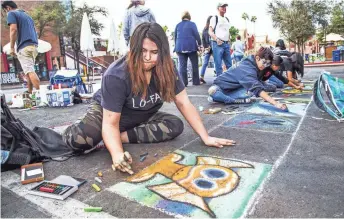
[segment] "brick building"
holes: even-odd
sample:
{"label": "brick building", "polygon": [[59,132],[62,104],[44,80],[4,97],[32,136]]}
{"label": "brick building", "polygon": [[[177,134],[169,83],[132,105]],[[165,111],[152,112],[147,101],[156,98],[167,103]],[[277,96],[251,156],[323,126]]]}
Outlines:
{"label": "brick building", "polygon": [[[48,52],[43,54],[39,54],[36,60],[36,64],[35,68],[41,80],[49,80],[49,71],[53,70],[53,66],[55,63],[59,66],[64,63],[64,58],[61,54],[60,48],[59,37],[51,31],[46,30],[44,34],[40,39],[49,42],[53,48]],[[21,67],[17,59],[3,53],[2,52],[1,63],[1,84],[9,84],[19,82],[22,80],[20,75]],[[1,52],[3,47],[10,42],[9,29],[6,20],[6,16],[1,17]],[[44,1],[15,1],[19,9],[23,9],[29,14],[32,9]]]}

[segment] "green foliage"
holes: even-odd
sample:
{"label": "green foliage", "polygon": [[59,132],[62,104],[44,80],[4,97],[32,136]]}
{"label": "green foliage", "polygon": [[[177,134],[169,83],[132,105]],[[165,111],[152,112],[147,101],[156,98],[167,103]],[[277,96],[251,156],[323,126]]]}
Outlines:
{"label": "green foliage", "polygon": [[83,15],[85,11],[89,19],[92,34],[99,36],[101,31],[105,26],[94,17],[99,14],[107,17],[108,14],[107,9],[102,7],[96,6],[93,7],[89,6],[85,3],[80,7],[76,7],[74,2],[70,1],[65,5],[59,1],[42,1],[42,4],[35,8],[30,14],[35,22],[38,32],[39,37],[42,37],[46,31],[52,31],[57,34],[61,34],[72,39],[73,47],[78,50],[80,38],[81,26]]}
{"label": "green foliage", "polygon": [[229,30],[231,38],[231,42],[233,42],[237,39],[236,38],[239,34],[239,30],[233,26],[231,26],[230,30]]}
{"label": "green foliage", "polygon": [[162,27],[165,33],[167,32],[168,28],[166,25]]}
{"label": "green foliage", "polygon": [[30,13],[30,14],[34,21],[37,29],[38,35],[39,38],[43,37],[46,31],[50,30],[56,33],[56,32],[60,32],[60,27],[64,25],[66,20],[65,19],[65,8],[63,4],[59,1],[43,1],[39,6],[34,8]]}
{"label": "green foliage", "polygon": [[81,29],[81,25],[84,12],[85,13],[86,13],[88,17],[91,29],[92,34],[99,36],[100,35],[100,31],[104,28],[104,25],[95,18],[96,15],[102,15],[106,17],[107,17],[108,13],[106,8],[95,6],[92,7],[87,5],[87,3],[84,3],[82,7],[78,8],[75,8],[74,2],[70,1],[71,7],[71,12],[70,10],[71,15],[64,28],[63,32],[65,36],[73,38],[74,41],[79,45]]}
{"label": "green foliage", "polygon": [[252,16],[251,18],[251,22],[254,23],[256,22],[257,18],[256,16]]}
{"label": "green foliage", "polygon": [[301,46],[311,37],[315,34],[317,25],[326,25],[327,14],[329,10],[328,3],[326,0],[293,0],[290,2],[280,0],[276,0],[269,3],[268,6],[268,14],[270,14],[273,22],[273,27],[279,29],[283,37],[289,41],[294,43],[298,45],[299,51]]}
{"label": "green foliage", "polygon": [[331,15],[329,28],[328,33],[335,33],[339,34],[344,35],[344,0],[341,1],[336,3],[333,8],[332,11]]}
{"label": "green foliage", "polygon": [[249,17],[247,13],[245,11],[242,15],[242,17],[245,21],[250,19],[249,18]]}

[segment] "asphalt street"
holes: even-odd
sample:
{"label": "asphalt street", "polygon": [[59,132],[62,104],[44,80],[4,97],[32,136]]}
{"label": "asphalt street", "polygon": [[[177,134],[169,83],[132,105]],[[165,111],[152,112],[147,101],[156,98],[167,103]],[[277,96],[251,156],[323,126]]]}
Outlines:
{"label": "asphalt street", "polygon": [[[206,147],[186,122],[184,132],[173,141],[156,144],[128,144],[123,147],[133,156],[133,170],[136,174],[162,160],[169,154],[182,154],[186,160],[179,161],[184,165],[198,165],[192,162],[192,157],[201,156],[250,164],[253,168],[231,168],[237,173],[239,182],[233,192],[217,197],[204,199],[216,217],[283,218],[299,217],[306,218],[330,218],[344,218],[344,136],[344,123],[339,123],[326,113],[319,110],[315,104],[310,93],[307,97],[310,102],[303,105],[300,115],[291,117],[277,116],[265,116],[247,112],[251,106],[240,105],[237,111],[243,111],[243,113],[233,115],[200,113],[202,120],[211,135],[235,140],[238,144],[232,147],[225,147],[221,149]],[[20,185],[20,170],[15,170],[1,173],[1,217],[6,218],[97,217],[103,218],[112,217],[135,217],[146,218],[183,216],[184,217],[211,217],[210,213],[204,210],[196,203],[197,197],[190,198],[184,190],[181,196],[184,201],[180,201],[172,191],[167,195],[163,191],[154,193],[146,187],[139,189],[144,184],[128,182],[127,174],[112,171],[110,155],[104,147],[89,154],[73,157],[63,162],[52,161],[44,163],[45,180],[50,180],[60,175],[66,175],[87,179],[88,182],[69,198],[61,201],[29,195],[27,191],[36,184]],[[65,108],[45,108],[27,111],[12,110],[13,114],[31,129],[36,126],[47,127],[65,126],[72,123],[85,113],[88,104],[80,104]],[[198,110],[200,106],[205,109],[216,107],[226,108],[228,106],[207,102],[207,90],[212,82],[212,69],[208,69],[207,85],[187,87],[187,92],[191,101]],[[306,68],[304,80],[316,80],[323,70],[331,72],[335,76],[344,78],[344,66],[337,67],[324,67]],[[91,186],[98,171],[102,171],[103,175],[100,192],[96,192]],[[165,103],[162,110],[182,117],[174,104]],[[97,213],[84,212],[83,207],[102,207],[104,211]],[[265,125],[250,125],[252,121],[265,121]],[[148,152],[148,157],[140,163],[140,155]],[[158,181],[163,176],[159,175],[152,179]],[[284,125],[276,126],[282,121]],[[12,93],[7,90],[7,96]],[[171,178],[168,182],[174,182]]]}

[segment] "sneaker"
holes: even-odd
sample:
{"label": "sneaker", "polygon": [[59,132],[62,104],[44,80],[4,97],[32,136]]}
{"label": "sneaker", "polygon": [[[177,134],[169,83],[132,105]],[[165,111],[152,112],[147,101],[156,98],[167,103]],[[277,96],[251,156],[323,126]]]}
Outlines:
{"label": "sneaker", "polygon": [[200,84],[206,84],[206,81],[202,78],[200,78]]}
{"label": "sneaker", "polygon": [[251,103],[251,99],[249,98],[246,98],[242,99],[236,99],[231,103],[238,104],[246,104]]}
{"label": "sneaker", "polygon": [[209,95],[207,99],[209,103],[214,103],[214,101],[212,97],[210,96]]}

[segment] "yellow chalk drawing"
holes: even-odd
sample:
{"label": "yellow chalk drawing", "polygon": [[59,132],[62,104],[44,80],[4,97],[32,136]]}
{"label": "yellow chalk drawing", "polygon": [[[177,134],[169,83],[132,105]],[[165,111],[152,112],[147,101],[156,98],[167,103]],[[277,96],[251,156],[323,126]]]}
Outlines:
{"label": "yellow chalk drawing", "polygon": [[285,89],[281,91],[284,93],[290,94],[305,93],[312,93],[312,90],[303,90],[303,91],[296,89]]}
{"label": "yellow chalk drawing", "polygon": [[227,194],[234,190],[238,185],[240,178],[238,174],[230,168],[255,168],[250,164],[239,161],[203,156],[197,156],[197,161],[195,165],[190,166],[176,163],[184,158],[181,154],[173,153],[166,156],[166,157],[135,175],[128,178],[127,181],[133,183],[138,183],[150,180],[158,173],[174,181],[169,183],[157,185],[149,186],[147,188],[165,199],[173,201],[181,202],[190,204],[203,210],[208,213],[212,217],[217,217],[209,207],[203,198],[212,198]]}

